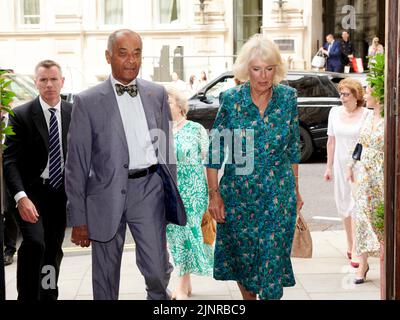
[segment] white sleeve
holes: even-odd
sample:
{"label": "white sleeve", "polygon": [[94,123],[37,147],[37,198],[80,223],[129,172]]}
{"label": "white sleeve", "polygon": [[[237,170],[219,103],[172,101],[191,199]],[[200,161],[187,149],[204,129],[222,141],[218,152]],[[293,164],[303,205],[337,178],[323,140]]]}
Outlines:
{"label": "white sleeve", "polygon": [[327,135],[330,136],[335,136],[334,129],[334,123],[335,115],[337,111],[335,109],[338,107],[332,107],[329,113],[328,122],[328,126]]}
{"label": "white sleeve", "polygon": [[23,191],[21,191],[17,193],[14,197],[14,199],[16,203],[17,204],[19,200],[25,197],[27,197],[27,194]]}

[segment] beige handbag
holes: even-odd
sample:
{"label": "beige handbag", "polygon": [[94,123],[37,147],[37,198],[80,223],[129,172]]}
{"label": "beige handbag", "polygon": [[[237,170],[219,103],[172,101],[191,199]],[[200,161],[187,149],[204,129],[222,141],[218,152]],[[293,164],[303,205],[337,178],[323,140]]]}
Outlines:
{"label": "beige handbag", "polygon": [[214,243],[216,236],[216,222],[211,215],[207,209],[203,216],[201,225],[203,237],[203,242],[206,244],[212,245]]}
{"label": "beige handbag", "polygon": [[292,246],[291,257],[302,258],[312,258],[312,241],[311,234],[303,215],[299,212],[296,219],[296,223],[293,241]]}

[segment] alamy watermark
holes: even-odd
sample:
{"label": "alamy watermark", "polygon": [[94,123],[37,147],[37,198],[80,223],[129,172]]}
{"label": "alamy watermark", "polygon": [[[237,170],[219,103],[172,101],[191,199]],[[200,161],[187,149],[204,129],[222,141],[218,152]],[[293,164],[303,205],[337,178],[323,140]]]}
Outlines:
{"label": "alamy watermark", "polygon": [[52,290],[56,289],[56,270],[54,266],[50,265],[46,265],[42,267],[42,272],[41,270],[42,276],[41,284],[42,288],[43,289],[45,290],[54,289]]}
{"label": "alamy watermark", "polygon": [[[254,135],[254,129],[230,129],[218,130],[214,129],[210,131],[206,129],[209,139],[209,144],[204,147],[208,150],[199,150],[195,148],[192,149],[192,154],[185,152],[184,158],[179,158],[179,163],[187,165],[198,165],[198,162],[192,160],[203,158],[203,165],[212,164],[216,165],[229,164],[235,164],[235,175],[249,175],[253,173],[254,169],[254,156],[255,152]],[[175,150],[172,144],[173,138],[171,135],[167,140],[167,133],[160,129],[151,129],[150,134],[151,142],[161,163],[170,164],[176,164],[177,160],[175,154]],[[204,154],[199,154],[199,152],[204,152]],[[210,155],[207,153],[210,149]],[[167,142],[169,140],[169,146]]]}
{"label": "alamy watermark", "polygon": [[356,10],[353,6],[349,5],[346,5],[342,7],[342,14],[346,14],[345,15],[342,19],[342,28],[345,30],[351,29],[355,30],[356,28]]}

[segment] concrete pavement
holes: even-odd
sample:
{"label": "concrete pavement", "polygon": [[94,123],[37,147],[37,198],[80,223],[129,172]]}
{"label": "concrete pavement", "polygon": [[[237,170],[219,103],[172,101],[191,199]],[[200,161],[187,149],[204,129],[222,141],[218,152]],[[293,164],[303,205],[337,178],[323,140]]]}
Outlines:
{"label": "concrete pavement", "polygon": [[[356,286],[352,282],[355,270],[349,264],[346,253],[345,231],[312,231],[313,245],[313,257],[309,259],[292,258],[293,266],[297,284],[291,288],[285,288],[283,300],[380,300],[380,266],[378,258],[369,258],[370,271],[367,276],[367,282]],[[62,263],[59,282],[60,300],[92,300],[91,273],[91,258],[90,249],[67,246],[65,250],[65,255]],[[125,248],[122,262],[120,292],[120,300],[134,300],[145,299],[145,286],[144,281],[135,264],[134,244],[128,243]],[[209,277],[192,276],[193,293],[191,300],[241,300],[241,295],[234,281],[217,281]],[[17,298],[16,285],[16,261],[5,268],[6,278],[6,300],[13,300]],[[177,282],[177,276],[175,271],[172,275],[169,288],[172,290]]]}

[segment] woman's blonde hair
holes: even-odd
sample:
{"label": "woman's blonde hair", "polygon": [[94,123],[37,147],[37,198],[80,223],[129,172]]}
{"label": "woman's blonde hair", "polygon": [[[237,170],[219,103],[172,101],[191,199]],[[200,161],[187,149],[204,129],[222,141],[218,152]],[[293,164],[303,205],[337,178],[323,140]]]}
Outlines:
{"label": "woman's blonde hair", "polygon": [[177,87],[170,86],[166,86],[166,90],[168,95],[175,99],[176,102],[181,112],[182,116],[186,116],[188,112],[189,108],[188,104],[188,100],[183,92],[176,88]]}
{"label": "woman's blonde hair", "polygon": [[249,65],[254,59],[259,58],[265,62],[276,66],[276,72],[272,83],[277,84],[284,79],[286,72],[286,68],[277,45],[272,40],[261,34],[255,34],[243,45],[235,62],[233,68],[234,77],[243,82],[249,80]]}
{"label": "woman's blonde hair", "polygon": [[339,93],[343,88],[346,88],[350,90],[352,94],[357,100],[357,107],[361,107],[364,106],[364,96],[365,92],[364,89],[359,81],[353,78],[347,78],[343,80],[338,84],[338,89]]}

